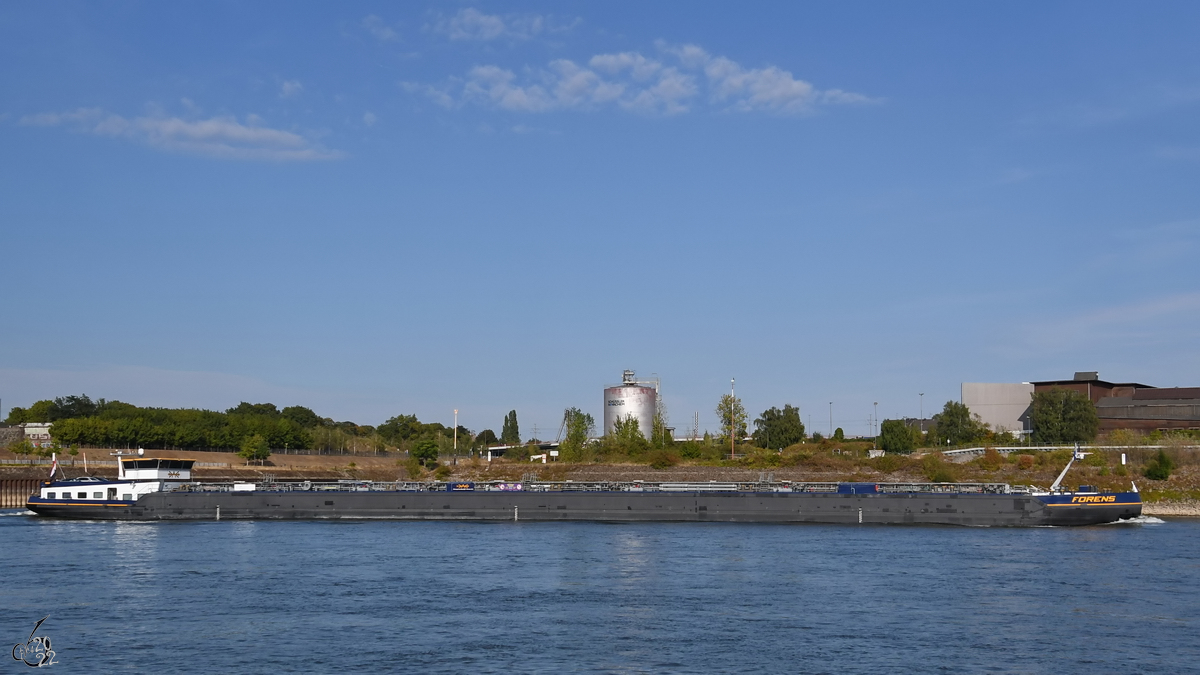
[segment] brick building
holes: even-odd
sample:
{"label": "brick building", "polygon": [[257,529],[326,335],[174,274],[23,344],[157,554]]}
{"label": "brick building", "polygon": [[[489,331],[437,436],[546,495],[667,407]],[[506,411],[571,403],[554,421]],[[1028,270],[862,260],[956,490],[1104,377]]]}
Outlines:
{"label": "brick building", "polygon": [[1138,383],[1115,383],[1099,380],[1097,372],[1077,372],[1071,380],[1032,382],[1035,393],[1052,389],[1066,389],[1080,392],[1089,397],[1096,406],[1100,432],[1129,429],[1147,432],[1158,430],[1200,430],[1200,387],[1178,388],[1160,388]]}

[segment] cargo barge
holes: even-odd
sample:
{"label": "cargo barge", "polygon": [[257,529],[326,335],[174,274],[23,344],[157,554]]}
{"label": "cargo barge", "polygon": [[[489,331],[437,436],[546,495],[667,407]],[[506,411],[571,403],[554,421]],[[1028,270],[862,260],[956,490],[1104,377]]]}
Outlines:
{"label": "cargo barge", "polygon": [[26,507],[44,517],[105,520],[348,519],[508,521],[657,521],[1004,526],[1013,527],[1103,524],[1141,516],[1142,501],[1135,485],[1129,492],[1099,492],[1085,485],[1072,492],[1059,488],[1071,462],[1049,490],[995,483],[827,483],[782,481],[685,483],[632,481],[626,482],[382,482],[348,481],[327,482],[203,483],[190,480],[191,460],[140,458],[120,458],[120,477],[114,481],[88,478],[44,482],[37,494],[29,496]]}

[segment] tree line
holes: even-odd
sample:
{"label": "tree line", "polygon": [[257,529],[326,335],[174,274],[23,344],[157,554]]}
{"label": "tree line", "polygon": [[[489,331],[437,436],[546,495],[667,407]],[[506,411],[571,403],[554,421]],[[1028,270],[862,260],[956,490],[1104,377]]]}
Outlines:
{"label": "tree line", "polygon": [[[281,409],[272,403],[242,403],[223,412],[206,410],[141,407],[115,400],[92,399],[85,394],[38,401],[27,408],[13,407],[5,421],[9,424],[49,422],[52,439],[58,446],[123,447],[202,450],[243,450],[262,460],[264,450],[312,450],[326,452],[378,452],[390,450],[409,450],[421,441],[433,442],[435,448],[444,452],[454,447],[455,428],[438,423],[423,423],[414,415],[396,415],[377,427],[323,417],[305,406],[289,406]],[[498,442],[490,428],[478,434],[460,425],[457,430],[459,448],[471,448]],[[513,434],[520,434],[513,410],[506,419]]]}
{"label": "tree line", "polygon": [[[906,454],[921,446],[959,446],[986,442],[1011,445],[1019,440],[1010,433],[994,431],[977,416],[971,413],[968,406],[954,401],[948,401],[941,412],[934,415],[932,428],[927,432],[907,425],[903,420],[884,420],[880,426],[879,446],[887,452]],[[1053,388],[1031,394],[1030,417],[1033,443],[1050,445],[1093,441],[1099,431],[1099,419],[1093,402],[1083,393],[1060,388]]]}

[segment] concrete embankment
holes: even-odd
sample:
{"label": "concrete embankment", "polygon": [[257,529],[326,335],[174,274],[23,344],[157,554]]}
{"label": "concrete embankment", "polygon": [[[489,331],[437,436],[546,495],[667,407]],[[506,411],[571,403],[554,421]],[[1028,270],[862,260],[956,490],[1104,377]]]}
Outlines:
{"label": "concrete embankment", "polygon": [[1143,515],[1162,517],[1200,517],[1200,501],[1187,500],[1185,501],[1168,501],[1149,503],[1143,504]]}

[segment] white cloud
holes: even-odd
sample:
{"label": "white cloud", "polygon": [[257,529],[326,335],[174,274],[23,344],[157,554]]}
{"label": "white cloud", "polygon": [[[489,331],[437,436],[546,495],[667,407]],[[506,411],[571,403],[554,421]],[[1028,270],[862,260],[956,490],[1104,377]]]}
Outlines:
{"label": "white cloud", "polygon": [[659,41],[658,46],[662,51],[674,55],[685,68],[701,69],[707,78],[710,100],[717,103],[728,103],[732,109],[745,112],[760,111],[788,114],[807,112],[818,104],[858,104],[876,101],[864,95],[837,89],[819,91],[809,82],[798,79],[790,72],[775,66],[760,68],[746,68],[727,57],[713,56],[697,45],[672,45]]}
{"label": "white cloud", "polygon": [[363,123],[368,127],[372,126],[376,123],[377,119],[376,115],[368,111],[363,116]]}
{"label": "white cloud", "polygon": [[300,94],[304,89],[302,84],[297,80],[290,80],[282,82],[281,86],[280,97],[287,98]]}
{"label": "white cloud", "polygon": [[640,63],[626,55],[602,55],[592,59],[590,65],[599,65],[606,73],[563,59],[552,61],[543,69],[527,72],[522,78],[510,70],[492,65],[473,67],[463,79],[455,79],[443,88],[409,83],[403,85],[408,91],[424,94],[440,105],[450,108],[469,103],[517,112],[539,112],[592,109],[611,104],[626,109],[648,113],[674,114],[688,110],[685,101],[697,94],[693,78],[663,64]]}
{"label": "white cloud", "polygon": [[[441,87],[408,83],[403,86],[410,91],[425,94],[440,105],[450,108],[468,103],[510,111],[531,112],[593,109],[607,104],[639,113],[672,115],[686,112],[703,93],[711,105],[743,112],[766,112],[783,115],[807,112],[820,105],[865,103],[874,101],[867,96],[838,89],[820,90],[779,67],[746,68],[726,57],[713,56],[696,45],[670,45],[660,42],[658,48],[676,61],[672,65],[636,52],[598,54],[589,59],[586,66],[564,59],[554,60],[541,69],[526,69],[522,75],[498,65],[474,66],[464,78],[454,78]],[[480,31],[500,31],[494,22],[481,25]]]}
{"label": "white cloud", "polygon": [[159,114],[134,118],[127,118],[95,108],[82,108],[68,113],[44,113],[23,117],[20,123],[33,126],[65,126],[80,132],[138,141],[159,149],[224,159],[291,161],[302,161],[339,158],[343,153],[324,149],[299,133],[261,126],[261,119],[254,115],[247,116],[245,124],[230,115],[203,119],[186,119]]}
{"label": "white cloud", "polygon": [[362,20],[362,26],[376,39],[384,42],[397,40],[398,36],[397,32],[386,24],[379,16],[373,15],[369,15]]}
{"label": "white cloud", "polygon": [[455,41],[489,41],[498,39],[521,40],[528,40],[544,33],[557,33],[569,30],[579,23],[578,19],[565,24],[555,22],[551,17],[534,14],[516,15],[490,15],[473,8],[460,9],[452,18],[441,17],[433,25],[426,27],[436,33],[442,34]]}

